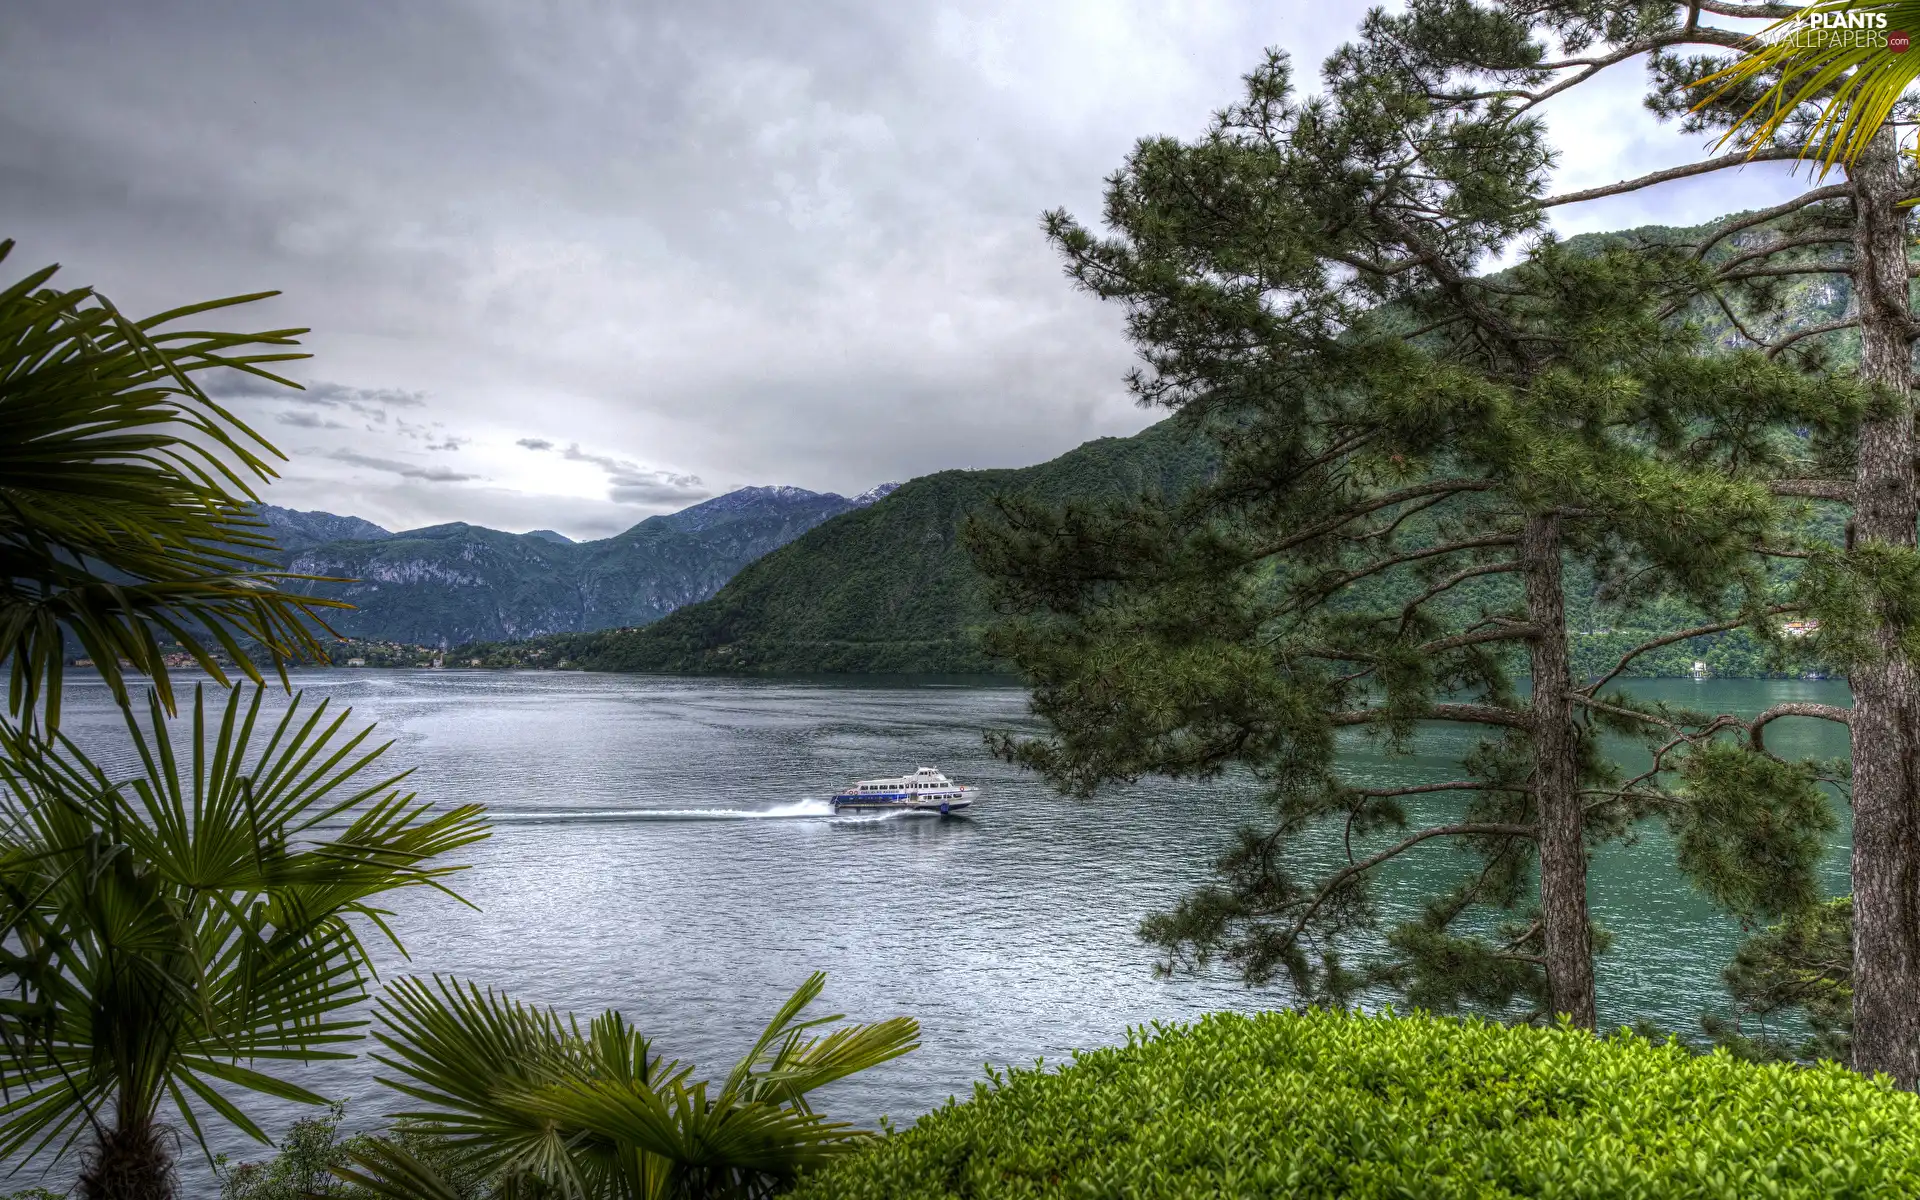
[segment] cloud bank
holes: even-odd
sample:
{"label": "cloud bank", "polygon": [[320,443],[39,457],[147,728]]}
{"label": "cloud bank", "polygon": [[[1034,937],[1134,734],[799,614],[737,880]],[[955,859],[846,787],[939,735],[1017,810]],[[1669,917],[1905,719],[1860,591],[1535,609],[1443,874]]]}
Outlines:
{"label": "cloud bank", "polygon": [[[252,328],[309,326],[299,393],[243,377],[222,393],[294,458],[270,500],[361,515],[394,529],[458,519],[590,538],[739,485],[785,482],[846,494],[939,469],[1027,464],[1155,419],[1129,402],[1121,314],[1071,289],[1039,231],[1038,213],[1056,205],[1095,218],[1103,180],[1141,135],[1196,135],[1268,44],[1292,49],[1303,75],[1354,28],[1364,4],[857,0],[814,6],[751,0],[624,5],[264,0],[129,0],[101,5],[15,0],[0,47],[0,201],[21,269],[59,260],[66,284],[95,284],[133,313],[274,287],[283,295],[221,316]],[[1564,151],[1560,183],[1579,187],[1688,157],[1700,148],[1639,112],[1639,74],[1629,67],[1577,111],[1551,114]],[[1780,185],[1758,169],[1738,179],[1625,199],[1572,217],[1568,230],[1699,219],[1763,203]]]}

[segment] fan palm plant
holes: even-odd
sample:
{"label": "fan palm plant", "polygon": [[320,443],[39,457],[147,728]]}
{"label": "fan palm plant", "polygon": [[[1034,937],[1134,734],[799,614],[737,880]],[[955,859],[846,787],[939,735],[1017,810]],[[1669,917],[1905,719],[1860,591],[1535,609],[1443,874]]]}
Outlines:
{"label": "fan palm plant", "polygon": [[[1856,162],[1876,135],[1887,124],[1906,91],[1920,75],[1920,54],[1909,53],[1907,34],[1920,34],[1920,0],[1895,0],[1891,3],[1862,3],[1857,0],[1821,0],[1777,21],[1755,37],[1755,48],[1727,68],[1701,82],[1715,88],[1698,107],[1720,103],[1733,96],[1756,95],[1726,136],[1759,148],[1791,122],[1807,121],[1806,106],[1819,105],[1801,141],[1807,157],[1822,159],[1825,168]],[[1830,26],[1826,23],[1846,19],[1849,13],[1859,24]]]}
{"label": "fan palm plant", "polygon": [[[759,1198],[772,1195],[800,1173],[860,1144],[871,1135],[816,1113],[807,1099],[812,1090],[916,1049],[919,1025],[908,1017],[814,1033],[842,1017],[801,1018],[823,989],[826,976],[815,973],[789,998],[718,1088],[691,1080],[693,1067],[653,1056],[649,1042],[610,1009],[582,1030],[577,1020],[456,981],[407,979],[390,986],[380,999],[377,1038],[390,1052],[375,1058],[402,1076],[381,1081],[427,1106],[401,1115],[414,1131],[440,1140],[451,1158],[494,1179],[504,1198],[563,1196],[569,1200],[660,1200],[697,1197]],[[432,1168],[391,1141],[352,1152],[359,1169],[342,1170],[344,1176],[392,1200],[456,1195]]]}
{"label": "fan palm plant", "polygon": [[196,688],[184,755],[157,695],[149,693],[147,722],[125,713],[135,767],[119,780],[67,739],[0,727],[0,1042],[0,1157],[18,1165],[38,1155],[85,1150],[79,1191],[91,1200],[169,1196],[173,1177],[161,1110],[169,1106],[204,1149],[203,1118],[210,1113],[265,1142],[235,1097],[248,1092],[313,1104],[323,1099],[260,1065],[342,1057],[365,1023],[346,1010],[364,998],[374,971],[367,934],[375,930],[399,948],[379,903],[391,891],[422,886],[445,891],[443,856],[488,834],[477,805],[437,812],[373,768],[388,746],[370,744],[371,727],[348,731],[348,714],[294,700],[277,722],[261,719],[263,689],[234,690],[211,728],[205,698]]}
{"label": "fan palm plant", "polygon": [[[192,376],[217,367],[297,388],[266,368],[305,355],[291,350],[303,328],[239,334],[175,326],[183,320],[277,294],[266,292],[190,305],[133,322],[90,289],[47,288],[57,269],[48,266],[0,290],[0,658],[10,658],[9,710],[30,719],[43,701],[48,726],[57,726],[65,637],[73,636],[124,704],[129,702],[121,663],[150,678],[166,708],[174,706],[160,634],[171,640],[218,680],[227,681],[216,649],[257,684],[245,641],[263,648],[277,667],[295,658],[326,655],[315,633],[318,609],[340,605],[280,589],[289,577],[263,556],[274,545],[250,507],[257,499],[249,482],[270,480],[278,451],[206,393]],[[0,241],[0,261],[12,249]]]}

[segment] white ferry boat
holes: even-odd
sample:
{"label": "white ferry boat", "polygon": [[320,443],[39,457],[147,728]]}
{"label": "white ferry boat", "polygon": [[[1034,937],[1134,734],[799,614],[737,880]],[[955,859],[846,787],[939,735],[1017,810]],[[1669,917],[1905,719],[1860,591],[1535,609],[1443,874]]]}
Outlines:
{"label": "white ferry boat", "polygon": [[834,811],[909,811],[945,814],[963,812],[971,807],[978,792],[978,788],[956,784],[934,767],[921,767],[912,775],[861,781],[851,784],[830,798]]}

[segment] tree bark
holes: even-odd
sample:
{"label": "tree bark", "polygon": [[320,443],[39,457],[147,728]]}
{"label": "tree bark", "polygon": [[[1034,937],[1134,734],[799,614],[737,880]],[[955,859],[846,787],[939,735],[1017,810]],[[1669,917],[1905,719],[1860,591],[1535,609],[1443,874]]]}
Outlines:
{"label": "tree bark", "polygon": [[1554,515],[1530,517],[1520,538],[1519,555],[1523,570],[1528,620],[1536,632],[1530,641],[1531,678],[1530,733],[1534,755],[1534,784],[1537,815],[1541,920],[1549,999],[1554,1016],[1568,1015],[1576,1026],[1592,1029],[1597,1026],[1591,934],[1588,912],[1583,808],[1578,781],[1578,745],[1569,696],[1572,686],[1565,615],[1559,518]]}
{"label": "tree bark", "polygon": [[167,1143],[168,1135],[151,1117],[135,1117],[104,1133],[89,1153],[75,1189],[83,1200],[175,1200],[177,1193],[172,1153]]}
{"label": "tree bark", "polygon": [[[1878,634],[1880,655],[1850,671],[1854,712],[1851,727],[1853,830],[1852,878],[1854,913],[1854,1066],[1863,1073],[1886,1072],[1907,1089],[1920,1083],[1920,796],[1916,796],[1920,709],[1914,666],[1902,654],[1893,622],[1882,621]],[[1849,173],[1855,192],[1855,296],[1862,334],[1861,378],[1894,391],[1903,401],[1895,415],[1868,423],[1861,432],[1855,480],[1853,529],[1855,544],[1914,547],[1920,510],[1914,480],[1914,418],[1905,400],[1911,388],[1911,344],[1904,209],[1900,209],[1896,151],[1892,131],[1884,128]]]}

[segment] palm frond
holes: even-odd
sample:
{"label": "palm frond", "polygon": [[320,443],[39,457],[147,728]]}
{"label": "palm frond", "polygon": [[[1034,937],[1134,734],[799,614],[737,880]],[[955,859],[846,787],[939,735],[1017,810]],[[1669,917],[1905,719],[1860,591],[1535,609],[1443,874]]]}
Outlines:
{"label": "palm frond", "polygon": [[[394,1073],[379,1080],[421,1105],[398,1115],[412,1128],[439,1140],[464,1166],[501,1182],[524,1181],[535,1193],[587,1198],[770,1194],[770,1189],[862,1142],[868,1133],[818,1116],[803,1102],[806,1091],[915,1049],[918,1025],[907,1017],[808,1038],[807,1031],[843,1018],[802,1019],[824,986],[824,975],[814,975],[789,998],[717,1092],[706,1082],[691,1082],[692,1068],[651,1054],[651,1045],[616,1012],[603,1013],[583,1033],[577,1019],[454,979],[404,979],[390,985],[379,1002],[377,1038],[387,1050],[375,1058]],[[385,1169],[370,1160],[354,1178]],[[406,1186],[397,1176],[387,1187]]]}
{"label": "palm frond", "polygon": [[148,722],[127,718],[137,766],[129,777],[115,777],[66,738],[52,741],[0,724],[0,929],[9,995],[0,999],[0,1157],[54,1149],[110,1106],[117,1117],[149,1118],[168,1099],[198,1137],[196,1106],[263,1140],[233,1095],[249,1092],[312,1103],[322,1099],[258,1064],[346,1057],[366,1022],[351,1011],[366,995],[374,970],[363,927],[382,929],[379,897],[413,886],[445,887],[446,855],[488,835],[482,811],[472,804],[438,812],[398,788],[406,773],[383,775],[376,767],[384,749],[323,703],[308,711],[298,696],[275,723],[260,720],[264,688],[233,690],[212,722],[204,692],[196,688],[184,756],[158,697],[150,694]]}
{"label": "palm frond", "polygon": [[1762,95],[1735,121],[1721,143],[1737,140],[1757,150],[1775,137],[1809,105],[1819,105],[1802,147],[1804,157],[1821,161],[1823,173],[1841,163],[1853,164],[1885,125],[1899,101],[1920,74],[1920,53],[1897,51],[1884,44],[1863,44],[1867,39],[1826,35],[1808,23],[1835,14],[1859,13],[1885,18],[1885,31],[1920,34],[1920,0],[1897,0],[1893,3],[1863,4],[1848,0],[1820,0],[1775,23],[1754,37],[1752,50],[1729,67],[1701,81],[1715,88],[1696,106],[1696,111],[1730,96],[1747,86],[1771,80]]}
{"label": "palm frond", "polygon": [[[9,710],[27,718],[43,707],[48,726],[57,727],[68,637],[77,642],[124,704],[129,672],[148,676],[168,711],[174,706],[163,638],[225,684],[223,658],[257,684],[262,677],[249,658],[249,647],[263,648],[283,678],[287,662],[325,657],[323,609],[342,605],[284,589],[304,578],[273,568],[273,541],[251,507],[258,499],[251,484],[276,477],[270,461],[284,456],[205,392],[193,376],[217,368],[296,388],[269,367],[308,356],[293,349],[304,328],[241,333],[162,328],[180,319],[248,303],[276,293],[259,293],[190,305],[136,323],[89,289],[56,290],[46,286],[57,269],[49,266],[0,290],[0,656],[10,658]],[[0,240],[0,261],[13,246]]]}

